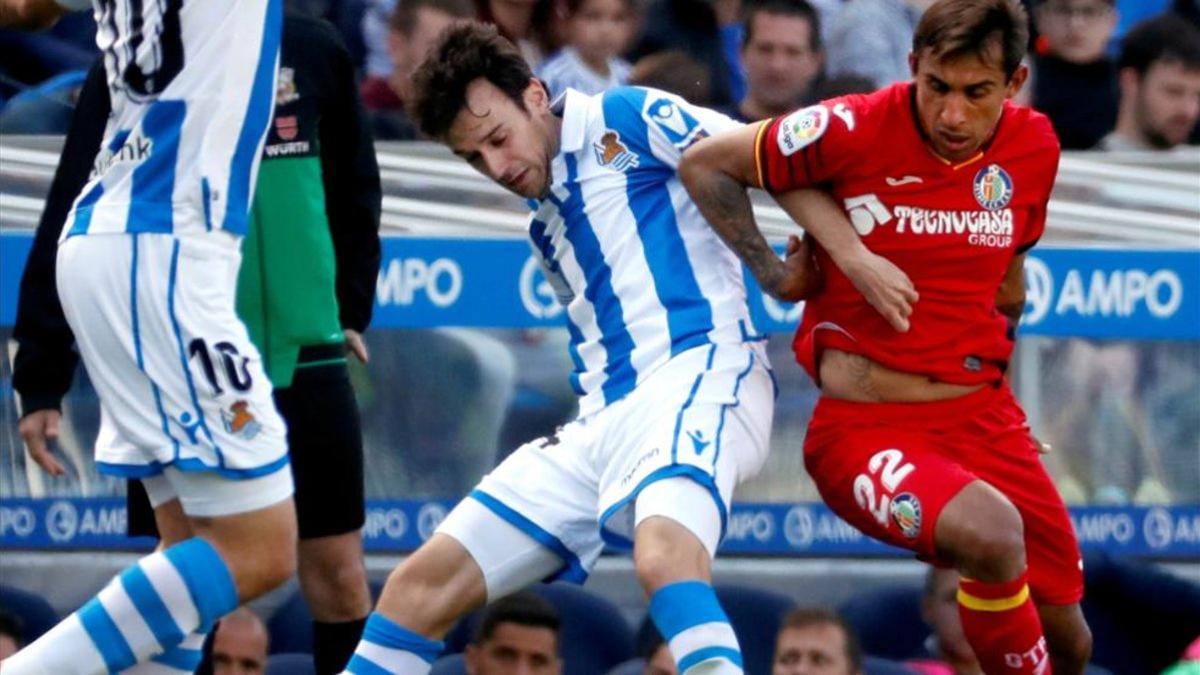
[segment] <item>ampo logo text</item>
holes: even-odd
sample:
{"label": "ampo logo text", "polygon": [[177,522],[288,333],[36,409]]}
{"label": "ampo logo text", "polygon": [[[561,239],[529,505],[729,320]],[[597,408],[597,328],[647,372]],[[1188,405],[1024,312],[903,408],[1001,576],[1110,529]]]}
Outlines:
{"label": "ampo logo text", "polygon": [[430,261],[419,258],[392,258],[380,272],[377,282],[377,298],[380,305],[394,305],[407,306],[412,304],[419,293],[423,293],[435,307],[447,307],[457,301],[462,292],[463,274],[458,263],[448,258],[440,258]]}

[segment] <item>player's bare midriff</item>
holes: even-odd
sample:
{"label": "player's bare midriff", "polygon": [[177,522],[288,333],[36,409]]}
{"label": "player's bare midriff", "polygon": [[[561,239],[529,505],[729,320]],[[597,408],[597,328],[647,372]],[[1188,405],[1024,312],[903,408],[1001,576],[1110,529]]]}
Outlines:
{"label": "player's bare midriff", "polygon": [[864,356],[833,349],[827,349],[822,352],[819,365],[822,394],[827,397],[863,403],[880,403],[884,402],[913,403],[939,401],[960,397],[979,390],[984,384],[964,385],[933,381],[927,376],[890,369]]}

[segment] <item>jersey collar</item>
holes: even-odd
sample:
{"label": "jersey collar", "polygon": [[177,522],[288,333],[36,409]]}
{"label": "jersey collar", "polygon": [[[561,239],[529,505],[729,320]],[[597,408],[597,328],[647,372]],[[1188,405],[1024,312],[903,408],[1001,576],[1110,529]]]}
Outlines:
{"label": "jersey collar", "polygon": [[585,140],[587,108],[589,97],[573,89],[568,88],[551,102],[551,111],[562,119],[562,123],[560,135],[560,153],[575,153],[583,148]]}

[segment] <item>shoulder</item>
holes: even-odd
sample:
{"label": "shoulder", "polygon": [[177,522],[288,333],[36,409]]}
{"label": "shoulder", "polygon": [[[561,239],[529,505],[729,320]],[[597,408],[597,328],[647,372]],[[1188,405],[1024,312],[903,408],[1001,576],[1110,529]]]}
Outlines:
{"label": "shoulder", "polygon": [[1061,151],[1061,144],[1050,120],[1045,114],[1027,107],[1016,105],[1009,102],[1005,106],[1003,123],[1007,132],[1003,140],[1014,145],[1017,153],[1024,155],[1036,153],[1051,158],[1056,164]]}

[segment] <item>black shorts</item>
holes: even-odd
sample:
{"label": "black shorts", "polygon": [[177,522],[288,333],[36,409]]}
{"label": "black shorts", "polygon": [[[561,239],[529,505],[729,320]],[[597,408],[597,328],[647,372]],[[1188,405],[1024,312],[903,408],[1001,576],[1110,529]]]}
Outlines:
{"label": "black shorts", "polygon": [[[309,539],[346,533],[361,529],[365,519],[362,436],[358,408],[345,362],[297,366],[291,386],[274,391],[275,404],[288,427],[287,439],[294,482],[299,538]],[[129,480],[127,496],[128,518],[127,531],[129,536],[158,536],[153,513],[141,481]],[[317,361],[309,354],[322,355],[326,347],[305,349],[302,353],[302,361]],[[342,347],[338,344],[335,354],[342,355]]]}

